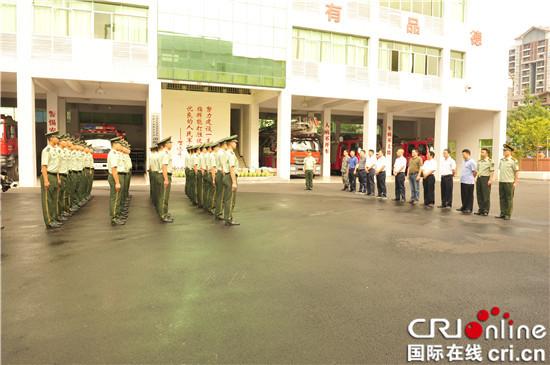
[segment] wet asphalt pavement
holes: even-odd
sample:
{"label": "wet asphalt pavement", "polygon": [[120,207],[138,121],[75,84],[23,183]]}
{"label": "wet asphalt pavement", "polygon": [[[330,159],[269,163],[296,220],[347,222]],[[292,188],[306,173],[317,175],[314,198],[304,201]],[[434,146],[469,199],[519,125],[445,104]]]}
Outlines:
{"label": "wet asphalt pavement", "polygon": [[[227,228],[186,201],[182,185],[173,186],[170,207],[175,224],[160,224],[153,211],[147,186],[133,186],[129,218],[125,226],[111,227],[108,217],[108,189],[102,186],[94,189],[95,198],[59,230],[46,230],[43,225],[39,189],[13,189],[1,195],[2,244],[2,363],[376,363],[391,364],[407,362],[407,344],[481,344],[485,363],[489,348],[542,348],[550,358],[549,334],[542,340],[499,341],[437,338],[433,340],[416,340],[407,333],[408,324],[415,318],[447,318],[454,330],[457,317],[465,324],[476,319],[477,311],[497,306],[510,314],[516,325],[542,325],[550,329],[549,217],[550,183],[521,181],[516,194],[512,220],[507,222],[493,218],[498,212],[498,187],[492,191],[492,209],[490,217],[466,216],[454,210],[459,204],[459,185],[455,183],[455,206],[451,212],[343,193],[339,184],[316,184],[313,191],[304,191],[302,184],[261,184],[241,185],[234,216],[243,225]],[[393,197],[393,184],[388,184],[389,199]],[[436,204],[441,200],[437,189]]]}

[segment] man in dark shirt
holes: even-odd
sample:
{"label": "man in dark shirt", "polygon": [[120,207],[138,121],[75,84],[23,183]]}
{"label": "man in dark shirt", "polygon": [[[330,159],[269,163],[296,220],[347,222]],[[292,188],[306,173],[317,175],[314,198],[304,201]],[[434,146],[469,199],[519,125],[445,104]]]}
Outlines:
{"label": "man in dark shirt", "polygon": [[359,177],[359,186],[358,193],[361,193],[366,194],[367,192],[367,183],[366,162],[365,152],[366,151],[362,150],[360,152],[360,156],[358,164],[356,166],[357,174]]}

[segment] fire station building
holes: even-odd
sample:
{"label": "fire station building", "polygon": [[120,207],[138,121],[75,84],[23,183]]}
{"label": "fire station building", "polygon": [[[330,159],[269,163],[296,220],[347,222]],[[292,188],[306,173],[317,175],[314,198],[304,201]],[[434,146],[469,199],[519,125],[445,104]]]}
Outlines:
{"label": "fire station building", "polygon": [[246,167],[260,167],[260,125],[267,120],[276,120],[276,156],[277,176],[284,181],[290,179],[291,121],[300,117],[316,117],[321,124],[322,176],[329,176],[334,144],[352,130],[362,135],[364,149],[384,150],[388,156],[392,156],[395,137],[406,139],[433,139],[437,162],[441,160],[443,148],[451,148],[459,161],[461,149],[468,148],[477,159],[482,147],[493,148],[493,159],[498,159],[505,139],[507,99],[507,47],[501,45],[496,30],[483,28],[475,3],[465,0],[359,0],[261,0],[136,0],[128,1],[0,0],[2,19],[0,23],[0,57],[2,113],[11,113],[18,122],[20,186],[36,186],[40,151],[46,143],[42,134],[51,129],[77,134],[83,126],[108,124],[124,130],[132,146],[146,157],[149,146],[166,136],[172,136],[175,165],[182,165],[186,146],[214,140],[232,134],[239,134],[239,153]]}

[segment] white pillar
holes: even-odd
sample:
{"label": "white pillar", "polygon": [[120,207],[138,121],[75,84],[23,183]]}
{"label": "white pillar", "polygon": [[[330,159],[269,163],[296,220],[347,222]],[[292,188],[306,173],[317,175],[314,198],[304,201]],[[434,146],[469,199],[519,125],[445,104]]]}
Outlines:
{"label": "white pillar", "polygon": [[46,103],[47,130],[49,132],[56,130],[59,131],[58,114],[58,97],[57,90],[53,91],[47,91],[46,98],[47,96]]}
{"label": "white pillar", "polygon": [[245,114],[246,118],[245,123],[243,130],[243,135],[246,139],[246,150],[242,150],[245,154],[245,161],[249,167],[254,167],[256,168],[261,167],[259,163],[259,104],[251,104],[247,107],[247,111]]}
{"label": "white pillar", "polygon": [[29,72],[25,70],[17,73],[17,93],[18,127],[18,146],[19,182],[19,186],[24,187],[34,187],[37,183],[37,173],[36,148],[35,125],[35,97],[34,84]]}
{"label": "white pillar", "polygon": [[[383,146],[386,156],[387,163],[391,164],[393,163],[392,159],[393,149],[393,136],[394,132],[393,127],[393,113],[385,113],[383,120],[383,135],[382,142]],[[390,171],[390,169],[387,170]]]}
{"label": "white pillar", "polygon": [[331,170],[330,166],[331,152],[331,108],[323,108],[322,117],[323,128],[323,132],[321,144],[322,152],[322,158],[321,175],[325,178],[330,179]]}
{"label": "white pillar", "polygon": [[436,178],[439,179],[441,174],[441,169],[439,168],[443,159],[443,150],[448,148],[448,141],[449,119],[449,106],[446,104],[440,104],[436,106],[435,115],[434,145],[435,158],[437,163]]}
{"label": "white pillar", "polygon": [[373,98],[364,104],[363,117],[363,149],[367,150],[372,149],[377,152],[377,110],[378,98]]}
{"label": "white pillar", "polygon": [[492,159],[495,164],[495,176],[498,180],[499,177],[498,164],[500,160],[503,156],[503,151],[502,147],[505,142],[506,144],[506,134],[507,116],[506,112],[499,111],[493,114],[493,152]]}
{"label": "white pillar", "polygon": [[291,137],[291,108],[292,94],[287,90],[281,90],[278,99],[277,128],[277,174],[281,179],[290,180],[290,151],[291,147],[290,143]]}
{"label": "white pillar", "polygon": [[67,133],[67,129],[66,122],[67,124],[66,115],[66,99],[64,98],[58,98],[58,112],[57,117],[58,129],[61,135]]}

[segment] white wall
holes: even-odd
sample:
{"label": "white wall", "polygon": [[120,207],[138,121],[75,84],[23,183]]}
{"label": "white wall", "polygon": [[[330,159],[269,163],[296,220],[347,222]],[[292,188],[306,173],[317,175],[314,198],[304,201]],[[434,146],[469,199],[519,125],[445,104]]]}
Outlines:
{"label": "white wall", "polygon": [[457,140],[456,152],[457,170],[457,175],[459,175],[463,160],[461,152],[464,149],[470,149],[472,158],[477,161],[480,154],[479,139],[493,139],[493,127],[492,123],[494,113],[485,111],[465,111],[456,113],[451,112],[449,118],[449,140]]}

